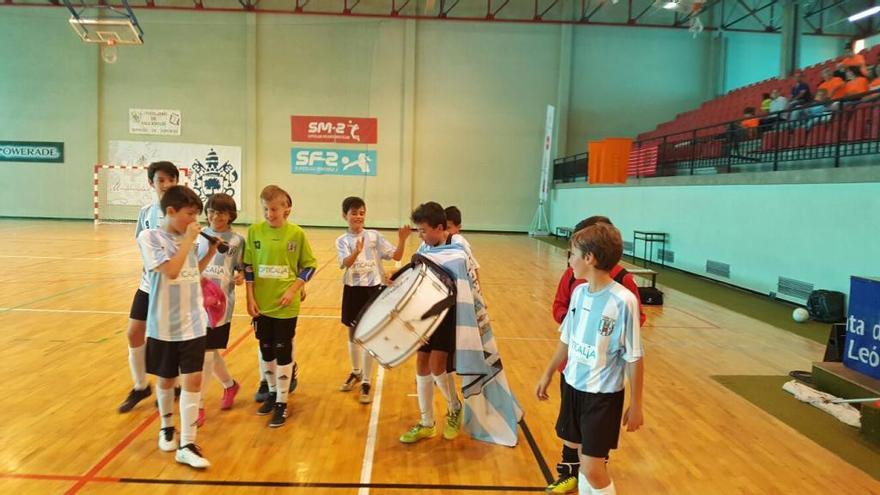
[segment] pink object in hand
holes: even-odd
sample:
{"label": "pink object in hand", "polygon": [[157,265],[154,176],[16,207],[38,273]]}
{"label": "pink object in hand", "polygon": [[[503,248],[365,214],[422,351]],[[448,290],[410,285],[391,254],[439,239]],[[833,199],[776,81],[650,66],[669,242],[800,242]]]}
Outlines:
{"label": "pink object in hand", "polygon": [[203,293],[203,297],[204,307],[207,313],[211,327],[216,327],[224,319],[227,306],[226,295],[216,283],[207,278],[202,277],[200,282]]}

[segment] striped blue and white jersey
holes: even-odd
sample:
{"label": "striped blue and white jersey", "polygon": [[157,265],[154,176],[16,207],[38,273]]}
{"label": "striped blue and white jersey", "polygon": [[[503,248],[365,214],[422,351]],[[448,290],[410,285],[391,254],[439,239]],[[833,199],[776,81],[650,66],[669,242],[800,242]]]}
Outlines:
{"label": "striped blue and white jersey", "polygon": [[[392,260],[396,248],[376,230],[363,229],[358,235],[348,231],[336,239],[337,258],[340,268],[344,269],[343,280],[344,285],[359,287],[370,287],[384,284],[384,271],[382,265],[382,260]],[[343,260],[350,256],[356,249],[357,241],[362,238],[364,239],[363,249],[356,259],[353,265],[347,268],[343,264]]]}
{"label": "striped blue and white jersey", "polygon": [[[235,270],[243,271],[243,259],[245,240],[243,236],[231,230],[219,232],[207,227],[202,230],[207,234],[221,239],[229,245],[229,250],[221,255],[218,251],[202,273],[203,276],[215,282],[224,292],[226,296],[226,314],[217,326],[222,326],[231,321],[234,310],[235,300]],[[198,259],[202,260],[209,250],[210,242],[200,235],[197,240],[198,250]]]}
{"label": "striped blue and white jersey", "polygon": [[185,341],[204,336],[209,322],[204,308],[196,246],[192,247],[177,278],[172,280],[156,269],[167,262],[179,251],[182,237],[160,229],[150,229],[140,233],[137,240],[150,283],[150,295],[148,308],[146,332],[147,336],[159,340],[173,342]]}
{"label": "striped blue and white jersey", "polygon": [[625,363],[638,361],[643,355],[640,337],[639,314],[638,302],[633,294],[621,284],[612,281],[609,285],[594,293],[589,292],[589,283],[582,284],[573,291],[569,308],[561,327],[561,341],[568,345],[568,361],[564,371],[564,376],[567,383],[577,390],[593,393],[612,393],[624,389]]}
{"label": "striped blue and white jersey", "polygon": [[[160,228],[164,222],[164,213],[161,208],[159,203],[152,203],[141,208],[136,225],[135,238],[137,239],[141,232],[145,230]],[[147,271],[143,268],[139,289],[144,292],[149,293],[150,289],[149,279],[147,275]]]}

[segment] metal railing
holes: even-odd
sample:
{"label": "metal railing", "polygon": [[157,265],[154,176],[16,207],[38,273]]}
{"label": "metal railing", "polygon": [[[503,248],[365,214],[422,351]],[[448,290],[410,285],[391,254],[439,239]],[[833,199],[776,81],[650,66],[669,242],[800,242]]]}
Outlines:
{"label": "metal railing", "polygon": [[[803,106],[755,118],[760,123],[754,127],[744,127],[743,123],[751,119],[741,119],[645,139],[634,142],[630,157],[629,176],[638,178],[683,175],[768,171],[804,167],[804,161],[813,161],[809,167],[839,167],[844,159],[857,156],[880,154],[880,99],[862,99],[880,96],[877,91],[827,103]],[[571,182],[586,179],[588,156],[584,153],[554,160],[554,182]]]}

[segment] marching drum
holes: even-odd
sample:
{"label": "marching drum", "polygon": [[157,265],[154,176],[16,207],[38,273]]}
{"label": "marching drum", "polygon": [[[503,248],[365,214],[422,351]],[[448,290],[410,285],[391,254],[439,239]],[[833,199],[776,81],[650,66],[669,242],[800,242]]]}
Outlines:
{"label": "marching drum", "polygon": [[354,333],[354,342],[360,345],[384,367],[391,368],[403,362],[427,342],[455,302],[455,283],[444,270],[429,260],[418,256],[416,262],[398,272],[392,284],[380,293],[359,317]]}

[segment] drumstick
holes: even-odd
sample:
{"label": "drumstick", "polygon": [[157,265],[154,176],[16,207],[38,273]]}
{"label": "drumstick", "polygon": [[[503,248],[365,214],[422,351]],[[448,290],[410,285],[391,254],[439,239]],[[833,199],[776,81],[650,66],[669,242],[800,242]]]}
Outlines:
{"label": "drumstick", "polygon": [[847,399],[834,399],[827,402],[836,404],[849,403],[864,403],[875,402],[874,407],[880,407],[880,397],[875,397],[871,398],[867,398]]}

